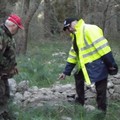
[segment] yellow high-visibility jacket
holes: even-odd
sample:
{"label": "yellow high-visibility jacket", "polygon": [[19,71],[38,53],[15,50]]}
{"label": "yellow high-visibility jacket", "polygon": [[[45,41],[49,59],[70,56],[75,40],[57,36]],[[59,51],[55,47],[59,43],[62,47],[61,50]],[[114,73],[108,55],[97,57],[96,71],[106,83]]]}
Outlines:
{"label": "yellow high-visibility jacket", "polygon": [[[73,48],[73,46],[72,46],[70,51],[69,52],[69,56],[67,60],[67,62],[71,63],[78,64],[78,69],[82,69],[85,79],[86,84],[90,85],[91,83],[89,76],[86,69],[85,64],[90,63],[100,58],[104,55],[110,52],[111,50],[110,46],[108,45],[108,41],[106,39],[103,35],[103,33],[101,29],[97,26],[95,25],[85,24],[83,20],[81,18],[76,25],[75,27],[76,31],[75,33],[76,39],[76,43],[78,48],[78,52],[79,54],[77,55]],[[71,35],[73,39],[74,42],[74,35]]]}

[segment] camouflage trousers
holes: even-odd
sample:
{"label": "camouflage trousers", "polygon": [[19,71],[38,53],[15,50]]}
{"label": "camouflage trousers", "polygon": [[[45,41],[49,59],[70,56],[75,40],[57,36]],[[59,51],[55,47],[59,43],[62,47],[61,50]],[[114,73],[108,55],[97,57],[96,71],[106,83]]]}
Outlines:
{"label": "camouflage trousers", "polygon": [[7,111],[7,103],[10,96],[10,92],[9,88],[8,77],[7,76],[4,76],[0,77],[0,114],[4,112],[5,111]]}

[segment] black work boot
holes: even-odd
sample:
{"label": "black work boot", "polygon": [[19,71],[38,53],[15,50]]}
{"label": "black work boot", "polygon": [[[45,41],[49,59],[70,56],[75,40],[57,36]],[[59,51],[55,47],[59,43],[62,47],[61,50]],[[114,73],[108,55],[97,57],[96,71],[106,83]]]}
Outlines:
{"label": "black work boot", "polygon": [[82,100],[78,97],[75,98],[75,103],[79,104],[83,106],[84,104],[84,100]]}

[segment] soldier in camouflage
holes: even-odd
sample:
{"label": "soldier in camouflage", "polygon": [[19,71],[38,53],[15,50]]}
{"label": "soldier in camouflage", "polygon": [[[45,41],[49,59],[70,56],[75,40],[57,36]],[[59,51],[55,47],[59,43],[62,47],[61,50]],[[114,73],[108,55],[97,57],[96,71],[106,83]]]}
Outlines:
{"label": "soldier in camouflage", "polygon": [[9,86],[8,79],[9,78],[13,77],[14,75],[18,73],[18,71],[16,67],[17,63],[16,64],[15,49],[15,42],[13,38],[11,37],[17,33],[19,28],[21,29],[25,29],[24,28],[21,22],[21,18],[15,14],[11,14],[6,20],[5,23],[0,26],[0,120],[10,120],[10,118],[6,117],[7,111],[7,102],[10,96]]}

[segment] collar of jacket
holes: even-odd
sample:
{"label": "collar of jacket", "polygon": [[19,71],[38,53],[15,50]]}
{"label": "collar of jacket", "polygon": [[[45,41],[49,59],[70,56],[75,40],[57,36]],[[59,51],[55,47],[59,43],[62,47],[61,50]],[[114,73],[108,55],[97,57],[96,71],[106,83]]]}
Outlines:
{"label": "collar of jacket", "polygon": [[10,38],[12,39],[12,35],[8,29],[3,23],[1,26],[1,27]]}
{"label": "collar of jacket", "polygon": [[80,19],[75,26],[75,28],[76,30],[74,34],[73,33],[70,33],[70,37],[72,38],[72,41],[74,41],[74,35],[75,34],[79,31],[80,31],[80,28],[82,31],[83,27],[83,26],[85,23],[83,19]]}
{"label": "collar of jacket", "polygon": [[75,26],[76,32],[75,32],[76,34],[77,30],[82,29],[84,24],[85,24],[84,20],[82,19],[80,19]]}

